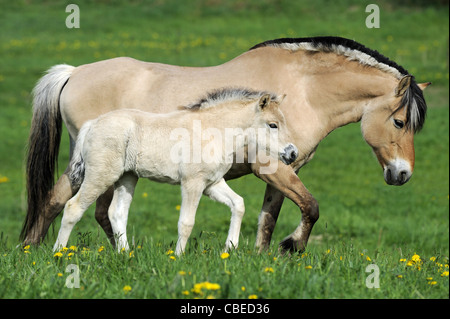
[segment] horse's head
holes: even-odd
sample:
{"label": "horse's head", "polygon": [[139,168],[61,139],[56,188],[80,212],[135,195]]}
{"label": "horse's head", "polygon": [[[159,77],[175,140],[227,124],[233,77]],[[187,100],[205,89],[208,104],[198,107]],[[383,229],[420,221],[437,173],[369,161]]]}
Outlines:
{"label": "horse's head", "polygon": [[294,144],[290,143],[291,137],[288,131],[285,118],[279,107],[285,96],[278,96],[275,98],[270,94],[264,94],[259,100],[256,106],[256,126],[258,127],[257,142],[259,150],[265,149],[266,153],[270,153],[271,158],[277,158],[287,165],[289,165],[297,159],[299,153],[297,148]]}
{"label": "horse's head", "polygon": [[412,76],[408,75],[401,79],[391,93],[380,97],[374,98],[372,102],[367,105],[361,120],[361,127],[364,138],[368,144],[372,147],[377,158],[383,169],[385,182],[391,185],[402,185],[409,180],[413,172],[415,159],[414,144],[414,134],[422,128],[425,119],[426,111],[426,104],[422,92],[430,83],[416,84]]}

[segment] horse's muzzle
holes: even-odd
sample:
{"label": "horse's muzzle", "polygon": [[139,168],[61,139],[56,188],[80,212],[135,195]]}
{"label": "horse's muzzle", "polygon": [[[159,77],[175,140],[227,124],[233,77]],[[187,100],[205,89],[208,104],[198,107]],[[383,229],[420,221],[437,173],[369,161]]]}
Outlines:
{"label": "horse's muzzle", "polygon": [[283,163],[287,165],[288,165],[294,162],[297,158],[299,154],[298,150],[296,146],[292,144],[288,144],[280,154],[280,158]]}
{"label": "horse's muzzle", "polygon": [[412,175],[412,171],[411,171],[409,163],[403,160],[395,160],[390,163],[384,167],[384,178],[387,184],[399,186],[404,184],[409,181]]}

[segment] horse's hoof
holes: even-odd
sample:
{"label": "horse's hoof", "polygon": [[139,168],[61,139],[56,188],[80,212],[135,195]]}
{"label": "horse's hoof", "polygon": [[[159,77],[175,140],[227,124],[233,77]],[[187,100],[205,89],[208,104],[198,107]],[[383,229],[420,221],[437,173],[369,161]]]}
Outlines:
{"label": "horse's hoof", "polygon": [[297,252],[300,253],[304,251],[304,248],[301,248],[301,245],[300,245],[292,239],[292,237],[288,236],[290,237],[287,237],[279,243],[279,244],[280,249],[281,247],[282,253],[293,253]]}

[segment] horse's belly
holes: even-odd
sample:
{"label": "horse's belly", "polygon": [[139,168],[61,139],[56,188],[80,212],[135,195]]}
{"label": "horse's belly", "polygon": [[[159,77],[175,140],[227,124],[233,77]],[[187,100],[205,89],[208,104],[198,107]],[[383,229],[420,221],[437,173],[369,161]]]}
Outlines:
{"label": "horse's belly", "polygon": [[141,178],[146,178],[157,182],[171,184],[180,184],[181,177],[178,169],[171,168],[164,165],[147,165],[144,167],[140,167],[136,169],[136,174]]}

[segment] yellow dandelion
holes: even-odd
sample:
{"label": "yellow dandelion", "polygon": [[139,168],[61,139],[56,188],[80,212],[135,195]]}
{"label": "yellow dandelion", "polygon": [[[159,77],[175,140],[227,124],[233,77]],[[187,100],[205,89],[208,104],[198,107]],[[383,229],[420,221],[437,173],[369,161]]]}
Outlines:
{"label": "yellow dandelion", "polygon": [[401,279],[402,277],[403,279],[403,275],[397,275],[396,277]]}
{"label": "yellow dandelion", "polygon": [[441,275],[441,277],[445,277],[444,276],[448,277],[449,275],[449,271],[444,271]]}
{"label": "yellow dandelion", "polygon": [[177,257],[173,256],[168,257],[172,260],[176,260],[176,258]]}
{"label": "yellow dandelion", "polygon": [[136,257],[134,255],[134,251],[130,251],[129,254],[129,258],[131,258]]}
{"label": "yellow dandelion", "polygon": [[103,251],[105,247],[104,246],[100,246],[100,249],[99,247],[98,252],[102,252]]}
{"label": "yellow dandelion", "polygon": [[188,296],[189,295],[189,291],[188,290],[184,290],[183,292],[182,290],[182,294]]}
{"label": "yellow dandelion", "polygon": [[123,292],[126,293],[130,292],[132,289],[132,287],[128,285],[125,285],[123,288]]}
{"label": "yellow dandelion", "polygon": [[186,275],[186,272],[184,271],[179,271],[178,274],[182,276]]}
{"label": "yellow dandelion", "polygon": [[327,249],[326,253],[328,254],[332,251],[330,249]]}
{"label": "yellow dandelion", "polygon": [[305,265],[305,269],[312,269],[312,266],[310,265],[306,266]]}
{"label": "yellow dandelion", "polygon": [[170,249],[166,252],[166,255],[170,255],[174,253],[174,251]]}
{"label": "yellow dandelion", "polygon": [[176,205],[175,209],[178,211],[181,209],[181,205]]}
{"label": "yellow dandelion", "polygon": [[1,176],[0,179],[0,185],[1,183],[5,183],[9,182],[9,178],[4,176]]}
{"label": "yellow dandelion", "polygon": [[73,245],[68,248],[73,251],[77,251],[77,247]]}
{"label": "yellow dandelion", "polygon": [[406,262],[406,260],[407,259],[403,258],[398,261],[402,262]]}
{"label": "yellow dandelion", "polygon": [[272,267],[266,267],[264,271],[268,273],[274,273],[274,271]]}
{"label": "yellow dandelion", "polygon": [[256,294],[252,294],[248,296],[248,299],[257,299],[258,298]]}
{"label": "yellow dandelion", "polygon": [[431,285],[436,285],[437,283],[437,281],[429,281],[428,284]]}
{"label": "yellow dandelion", "polygon": [[225,252],[221,254],[220,257],[222,259],[226,259],[231,255],[229,253]]}
{"label": "yellow dandelion", "polygon": [[245,292],[246,290],[245,286],[241,286],[241,291]]}
{"label": "yellow dandelion", "polygon": [[59,258],[63,256],[64,255],[60,252],[56,252],[58,253],[55,253],[53,257],[59,257]]}
{"label": "yellow dandelion", "polygon": [[30,249],[30,245],[26,245],[26,246],[22,248],[25,250],[29,250]]}
{"label": "yellow dandelion", "polygon": [[413,261],[417,263],[417,262],[421,262],[421,259],[419,255],[418,254],[414,254],[411,259]]}
{"label": "yellow dandelion", "polygon": [[368,256],[366,256],[366,259],[367,261],[371,261],[371,258]]}
{"label": "yellow dandelion", "polygon": [[432,256],[434,257],[430,257],[430,261],[435,261],[436,259],[436,257]]}
{"label": "yellow dandelion", "polygon": [[62,277],[64,275],[62,273],[58,273],[57,275],[58,277]]}

